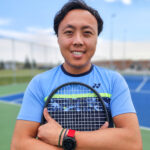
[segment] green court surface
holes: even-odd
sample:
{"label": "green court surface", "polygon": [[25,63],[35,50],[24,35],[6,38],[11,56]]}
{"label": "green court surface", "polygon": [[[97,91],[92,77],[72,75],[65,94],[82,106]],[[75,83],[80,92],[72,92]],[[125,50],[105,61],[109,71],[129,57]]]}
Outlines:
{"label": "green court surface", "polygon": [[[16,117],[19,111],[20,107],[19,105],[9,104],[1,102],[0,103],[0,121],[1,119],[0,126],[0,149],[3,150],[8,150],[10,149],[10,145],[13,132],[14,127],[15,125]],[[142,129],[141,130],[143,142],[143,150],[150,150],[150,130]]]}
{"label": "green court surface", "polygon": [[[10,145],[13,132],[17,115],[19,111],[20,107],[20,105],[17,105],[4,102],[0,101],[0,150],[10,150]],[[7,86],[0,86],[0,96],[8,95],[10,94],[22,92],[24,91],[27,85],[27,83],[22,83],[24,84],[15,84]],[[141,129],[142,138],[143,142],[143,150],[150,150],[150,130],[146,129]]]}
{"label": "green court surface", "polygon": [[150,130],[145,129],[141,129],[142,138],[143,142],[143,150],[150,150]]}
{"label": "green court surface", "polygon": [[15,123],[17,114],[18,114],[20,107],[21,106],[14,105],[10,104],[12,105],[6,103],[0,102],[0,121],[1,119],[0,124],[0,150],[10,150],[10,145],[12,136]]}
{"label": "green court surface", "polygon": [[29,82],[32,78],[34,76],[37,74],[41,73],[42,72],[46,70],[40,69],[18,69],[16,70],[0,70],[0,85],[6,85],[10,84],[17,83]]}
{"label": "green court surface", "polygon": [[21,84],[16,84],[6,85],[0,86],[0,96],[2,96],[16,93],[24,92],[24,91],[26,88],[28,83],[19,83]]}

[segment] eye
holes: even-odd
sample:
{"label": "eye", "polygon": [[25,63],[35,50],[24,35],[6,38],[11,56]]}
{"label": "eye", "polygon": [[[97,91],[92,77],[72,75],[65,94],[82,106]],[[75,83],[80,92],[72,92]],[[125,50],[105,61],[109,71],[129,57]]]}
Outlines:
{"label": "eye", "polygon": [[72,35],[73,33],[73,31],[69,30],[68,30],[63,33],[67,35]]}
{"label": "eye", "polygon": [[91,36],[92,34],[92,32],[90,31],[84,31],[84,35],[87,36]]}

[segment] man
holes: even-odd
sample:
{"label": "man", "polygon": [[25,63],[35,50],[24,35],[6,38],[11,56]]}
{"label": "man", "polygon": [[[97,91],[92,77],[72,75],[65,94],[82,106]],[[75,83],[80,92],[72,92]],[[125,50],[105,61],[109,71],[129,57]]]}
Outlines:
{"label": "man", "polygon": [[[91,59],[96,50],[97,38],[103,27],[103,22],[97,11],[90,7],[80,0],[73,0],[65,4],[55,17],[54,24],[54,29],[58,38],[58,42],[62,56],[64,57],[64,63],[58,67],[36,76],[30,83],[26,91],[21,109],[17,119],[13,137],[11,146],[11,150],[58,150],[63,148],[57,146],[60,139],[60,145],[62,145],[64,132],[60,138],[60,134],[63,128],[58,123],[49,116],[46,108],[43,113],[44,101],[44,98],[48,96],[51,91],[60,85],[67,82],[76,81],[82,82],[94,87],[94,85],[98,93],[107,93],[103,98],[107,100],[109,114],[113,120],[113,123],[111,120],[110,127],[114,122],[115,128],[108,128],[108,123],[106,122],[99,130],[87,132],[77,131],[75,132],[76,148],[78,150],[82,149],[83,150],[99,149],[104,150],[142,150],[142,145],[138,122],[133,105],[131,101],[129,90],[123,78],[117,73],[91,64]],[[41,126],[40,124],[42,113],[44,114],[47,123]]]}

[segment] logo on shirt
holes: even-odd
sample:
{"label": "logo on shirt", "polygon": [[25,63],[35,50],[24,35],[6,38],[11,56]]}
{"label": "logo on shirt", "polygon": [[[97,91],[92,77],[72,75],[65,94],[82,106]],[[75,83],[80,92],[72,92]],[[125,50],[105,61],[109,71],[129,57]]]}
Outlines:
{"label": "logo on shirt", "polygon": [[93,83],[95,84],[91,87],[96,88],[98,88],[102,85],[99,83]]}

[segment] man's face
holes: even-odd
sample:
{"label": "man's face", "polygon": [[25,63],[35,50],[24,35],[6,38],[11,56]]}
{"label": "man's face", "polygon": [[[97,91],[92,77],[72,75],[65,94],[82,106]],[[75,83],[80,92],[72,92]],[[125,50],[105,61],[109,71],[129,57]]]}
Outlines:
{"label": "man's face", "polygon": [[98,27],[96,18],[89,12],[85,10],[80,9],[76,9],[71,11],[64,17],[59,26],[58,33],[58,41],[61,52],[65,60],[64,66],[67,71],[71,71],[73,69],[82,69],[81,73],[88,70],[90,67],[91,66],[90,61],[95,52],[97,40],[98,31]]}

